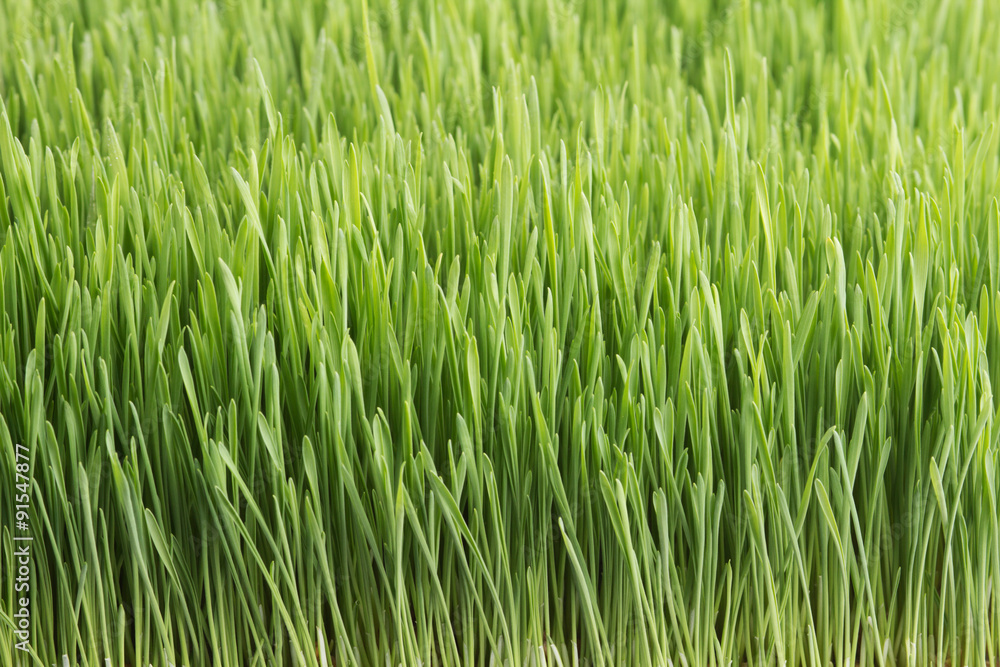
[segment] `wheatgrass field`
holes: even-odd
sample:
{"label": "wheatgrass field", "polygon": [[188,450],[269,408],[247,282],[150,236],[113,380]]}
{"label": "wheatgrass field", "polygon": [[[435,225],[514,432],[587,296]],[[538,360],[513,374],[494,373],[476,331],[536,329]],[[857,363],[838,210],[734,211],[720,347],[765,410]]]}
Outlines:
{"label": "wheatgrass field", "polygon": [[0,0],[0,664],[65,667],[450,666],[990,666],[1000,663],[1000,532],[998,528],[1000,324],[1000,1],[973,0]]}

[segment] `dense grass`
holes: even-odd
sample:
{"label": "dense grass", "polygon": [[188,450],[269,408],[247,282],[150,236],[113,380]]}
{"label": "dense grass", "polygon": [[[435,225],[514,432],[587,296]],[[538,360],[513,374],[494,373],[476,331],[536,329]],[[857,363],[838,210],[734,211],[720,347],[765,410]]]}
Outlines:
{"label": "dense grass", "polygon": [[12,647],[15,444],[31,449],[33,664],[130,665],[781,665],[979,665],[1000,659],[997,401],[991,384],[1000,379],[1000,8],[994,0],[931,2],[472,0],[65,2],[3,0],[0,12],[0,464],[0,664],[25,658]]}

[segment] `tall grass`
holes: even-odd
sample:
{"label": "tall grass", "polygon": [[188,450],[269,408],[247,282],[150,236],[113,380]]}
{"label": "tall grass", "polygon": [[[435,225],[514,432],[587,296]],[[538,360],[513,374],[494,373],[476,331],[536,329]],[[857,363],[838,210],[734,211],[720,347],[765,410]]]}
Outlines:
{"label": "tall grass", "polygon": [[[173,665],[978,665],[1000,661],[997,401],[991,387],[1000,376],[1000,8],[994,0],[695,2],[554,0],[2,1],[0,23],[0,645],[2,664]],[[13,649],[15,444],[32,451],[32,653]]]}

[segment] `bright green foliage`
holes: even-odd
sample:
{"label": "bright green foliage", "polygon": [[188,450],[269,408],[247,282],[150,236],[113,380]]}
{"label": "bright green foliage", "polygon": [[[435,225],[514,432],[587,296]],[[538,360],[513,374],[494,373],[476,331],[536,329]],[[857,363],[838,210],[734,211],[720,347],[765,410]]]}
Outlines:
{"label": "bright green foliage", "polygon": [[2,1],[0,29],[0,664],[12,664],[14,445],[32,450],[33,665],[239,665],[980,665],[1000,659],[997,401],[991,387],[1000,377],[1000,7],[995,0],[757,0],[368,0]]}

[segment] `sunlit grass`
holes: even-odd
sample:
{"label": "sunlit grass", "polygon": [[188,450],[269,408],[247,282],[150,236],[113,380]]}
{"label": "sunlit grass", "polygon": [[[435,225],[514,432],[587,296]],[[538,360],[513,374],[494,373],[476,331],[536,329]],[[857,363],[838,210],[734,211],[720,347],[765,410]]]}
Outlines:
{"label": "sunlit grass", "polygon": [[1000,7],[993,0],[930,2],[441,0],[165,2],[2,0],[0,37],[0,665],[20,658],[12,631],[15,444],[32,450],[32,661],[35,665],[324,665],[980,665],[1000,660],[997,402],[991,384],[1000,377]]}

